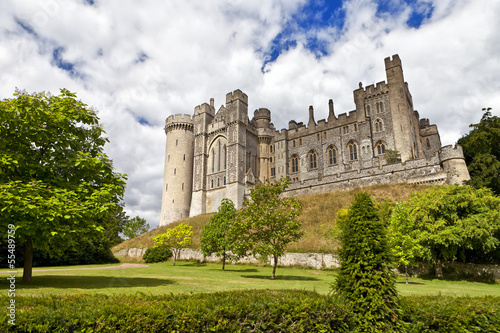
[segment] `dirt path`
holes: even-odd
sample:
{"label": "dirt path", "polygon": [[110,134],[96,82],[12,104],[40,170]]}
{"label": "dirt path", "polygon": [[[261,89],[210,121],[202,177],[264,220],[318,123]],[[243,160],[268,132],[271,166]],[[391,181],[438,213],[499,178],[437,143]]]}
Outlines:
{"label": "dirt path", "polygon": [[[54,269],[33,269],[33,272],[38,272],[59,271],[66,271],[87,270],[93,270],[114,269],[118,269],[139,268],[143,268],[148,267],[148,265],[142,264],[124,263],[124,264],[117,266],[96,267],[88,268],[76,268]],[[6,273],[15,271],[19,273],[23,271],[23,269],[15,269],[17,270],[4,271],[0,271],[0,273]]]}

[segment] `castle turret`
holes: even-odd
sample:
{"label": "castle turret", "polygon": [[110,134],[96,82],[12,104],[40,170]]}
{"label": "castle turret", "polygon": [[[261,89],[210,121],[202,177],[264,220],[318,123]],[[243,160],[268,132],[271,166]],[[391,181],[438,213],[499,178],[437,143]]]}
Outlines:
{"label": "castle turret", "polygon": [[439,152],[439,157],[442,164],[444,171],[448,174],[447,181],[448,184],[454,184],[463,185],[465,181],[470,179],[470,177],[464,157],[462,148],[459,144],[454,147],[450,145],[448,145],[441,148]]}
{"label": "castle turret", "polygon": [[166,142],[164,178],[162,197],[162,204],[160,222],[160,226],[169,224],[183,218],[189,217],[193,182],[193,160],[194,146],[193,123],[191,116],[179,114],[167,117],[165,124],[165,131],[167,138]]}
{"label": "castle turret", "polygon": [[402,161],[418,158],[420,150],[420,142],[417,131],[418,129],[418,124],[414,124],[414,117],[412,99],[407,86],[404,80],[401,60],[396,53],[392,58],[385,58],[385,66],[386,70],[387,84],[389,91],[390,108],[392,117],[394,136],[395,148],[400,154]]}

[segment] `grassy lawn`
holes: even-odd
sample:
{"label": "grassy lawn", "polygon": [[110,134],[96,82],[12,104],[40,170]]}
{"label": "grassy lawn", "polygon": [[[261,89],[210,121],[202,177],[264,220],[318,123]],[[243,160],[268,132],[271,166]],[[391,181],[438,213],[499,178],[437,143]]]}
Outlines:
{"label": "grassy lawn", "polygon": [[[327,294],[330,290],[330,284],[334,282],[336,273],[333,269],[325,271],[300,268],[278,268],[276,280],[271,280],[272,267],[265,267],[249,265],[228,265],[226,271],[221,271],[221,265],[213,263],[179,262],[175,265],[170,261],[166,263],[149,264],[149,267],[142,268],[62,271],[36,271],[49,269],[45,268],[33,269],[33,285],[21,285],[21,273],[17,273],[16,296],[38,296],[54,294],[62,295],[67,294],[130,294],[143,293],[149,295],[210,292],[251,289],[287,289],[314,290],[322,294]],[[410,278],[410,283],[406,285],[403,277],[399,277],[397,285],[400,295],[404,296],[415,295],[467,296],[476,297],[488,295],[495,296],[500,296],[500,283],[493,284],[463,281],[450,281],[431,279]],[[0,273],[0,287],[4,290],[8,289],[7,273],[3,269]],[[91,265],[87,266],[53,267],[57,269],[72,268],[106,267],[111,265]]]}

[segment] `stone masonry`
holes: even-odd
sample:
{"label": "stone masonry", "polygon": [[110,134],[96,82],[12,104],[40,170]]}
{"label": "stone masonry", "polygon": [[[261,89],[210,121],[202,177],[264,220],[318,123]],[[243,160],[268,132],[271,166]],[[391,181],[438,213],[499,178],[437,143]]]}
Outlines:
{"label": "stone masonry", "polygon": [[[363,88],[362,82],[354,93],[355,110],[336,116],[333,101],[329,101],[329,114],[327,119],[315,121],[313,107],[309,106],[309,120],[307,125],[291,120],[287,129],[277,130],[271,122],[271,112],[264,108],[256,109],[251,120],[248,115],[248,96],[239,90],[226,94],[226,104],[215,111],[214,100],[195,107],[193,115],[173,115],[166,118],[165,131],[167,137],[160,226],[168,224],[183,218],[216,211],[223,198],[230,198],[237,208],[241,208],[249,189],[257,183],[288,177],[293,181],[285,195],[300,195],[386,183],[414,183],[459,184],[470,178],[460,146],[442,146],[436,125],[431,125],[428,119],[420,119],[418,111],[414,110],[412,96],[404,79],[401,61],[397,54],[385,59],[386,80]],[[389,151],[395,151],[398,155],[392,160],[387,158]]]}

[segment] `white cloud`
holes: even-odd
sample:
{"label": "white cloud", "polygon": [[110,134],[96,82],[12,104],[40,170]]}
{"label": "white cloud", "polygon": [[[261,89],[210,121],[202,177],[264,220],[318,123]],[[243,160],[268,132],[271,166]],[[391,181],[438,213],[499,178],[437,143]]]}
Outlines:
{"label": "white cloud", "polygon": [[[383,58],[396,53],[400,55],[416,109],[439,127],[443,144],[451,144],[468,131],[468,125],[479,120],[482,106],[491,106],[497,115],[500,107],[499,85],[500,24],[497,19],[500,9],[499,1],[447,0],[421,0],[412,5],[420,14],[432,8],[432,14],[417,30],[406,25],[413,9],[399,0],[392,3],[401,7],[395,12],[377,13],[376,1],[354,0],[344,2],[345,23],[340,31],[335,24],[326,27],[315,26],[309,30],[295,29],[288,38],[297,39],[297,46],[281,53],[278,58],[261,69],[273,46],[272,42],[287,24],[293,26],[293,15],[306,0],[284,1],[227,1],[159,1],[105,0],[91,6],[82,1],[61,1],[9,0],[0,2],[0,86],[2,98],[10,97],[16,86],[31,91],[49,90],[56,94],[61,87],[75,91],[82,100],[100,110],[99,114],[111,141],[106,149],[118,171],[129,175],[125,201],[127,214],[146,217],[150,225],[157,225],[160,211],[165,135],[162,129],[165,118],[174,113],[192,113],[194,107],[215,97],[216,108],[224,103],[226,93],[239,88],[248,94],[250,118],[255,108],[266,107],[272,111],[272,120],[278,129],[286,127],[291,119],[308,122],[308,105],[315,105],[316,120],[327,117],[328,99],[334,99],[336,114],[353,110],[352,92],[360,81],[368,85],[385,79]],[[73,77],[54,65],[53,52],[57,47],[62,61],[71,64],[79,76]],[[327,55],[317,58],[317,52],[307,49],[307,40],[313,36],[326,45]]]}

